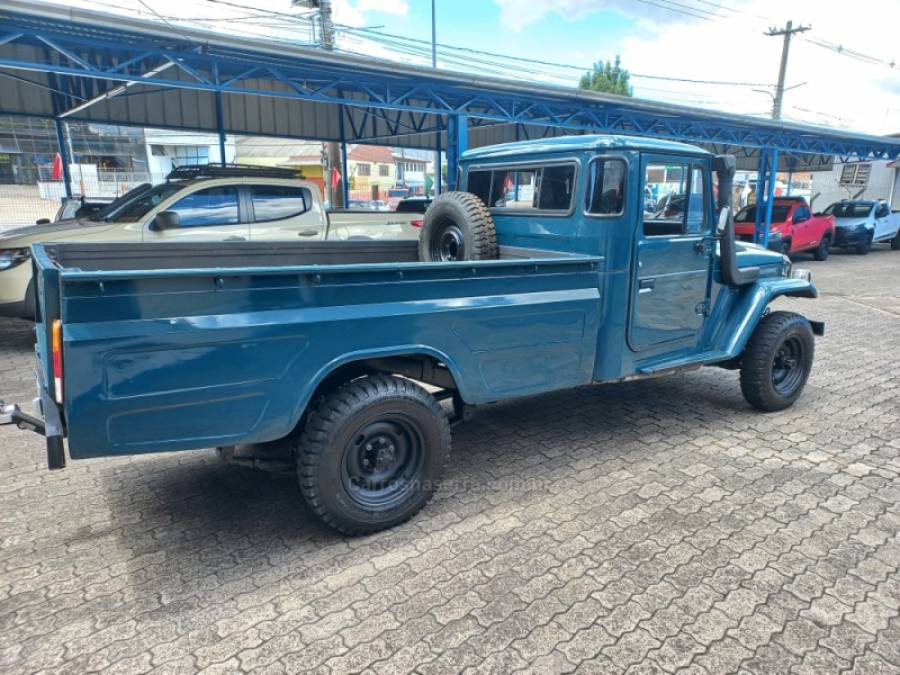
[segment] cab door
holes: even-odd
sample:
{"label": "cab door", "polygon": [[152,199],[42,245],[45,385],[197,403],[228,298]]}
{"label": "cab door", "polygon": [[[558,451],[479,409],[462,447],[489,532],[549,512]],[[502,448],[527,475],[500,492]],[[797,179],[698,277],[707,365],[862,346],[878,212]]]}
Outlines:
{"label": "cab door", "polygon": [[877,203],[874,209],[874,239],[877,240],[892,238],[896,230],[891,211],[887,203]]}
{"label": "cab door", "polygon": [[250,236],[253,241],[273,240],[292,241],[321,240],[326,238],[325,217],[320,208],[316,208],[318,203],[309,187],[286,182],[272,183],[248,182],[244,187],[252,217]]}
{"label": "cab door", "polygon": [[712,261],[715,249],[712,221],[712,204],[709,165],[705,160],[659,156],[644,156],[641,166],[644,184],[639,194],[643,194],[648,187],[659,196],[655,205],[645,212],[636,229],[632,278],[631,305],[628,339],[632,351],[656,350],[663,351],[682,349],[696,344],[708,310]]}
{"label": "cab door", "polygon": [[809,208],[802,204],[795,207],[791,216],[792,246],[792,250],[801,250],[805,248],[810,248],[818,244],[819,239],[817,230],[814,223],[811,219],[811,212]]}

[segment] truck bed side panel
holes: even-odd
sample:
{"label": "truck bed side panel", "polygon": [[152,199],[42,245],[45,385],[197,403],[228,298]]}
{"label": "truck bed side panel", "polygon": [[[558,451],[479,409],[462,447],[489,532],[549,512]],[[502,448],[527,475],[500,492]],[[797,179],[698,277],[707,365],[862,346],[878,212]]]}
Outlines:
{"label": "truck bed side panel", "polygon": [[537,263],[533,261],[441,269],[378,271],[250,274],[234,270],[127,278],[120,274],[92,281],[90,273],[62,273],[65,371],[70,454],[76,457],[186,449],[278,439],[292,431],[318,383],[337,366],[360,358],[416,353],[434,355],[451,369],[465,401],[477,403],[583,384],[591,380],[599,318],[599,263],[582,260]]}

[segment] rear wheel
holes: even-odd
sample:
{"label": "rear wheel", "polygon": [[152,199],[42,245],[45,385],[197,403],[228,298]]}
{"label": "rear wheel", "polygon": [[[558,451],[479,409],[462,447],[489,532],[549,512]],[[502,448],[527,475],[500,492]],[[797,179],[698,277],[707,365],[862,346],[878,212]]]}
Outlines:
{"label": "rear wheel", "polygon": [[897,233],[892,240],[891,238],[890,245],[892,250],[896,251],[900,250],[900,229]]}
{"label": "rear wheel", "polygon": [[388,528],[408,520],[426,504],[434,492],[450,450],[450,432],[446,414],[438,401],[420,386],[408,380],[386,375],[372,375],[349,382],[324,397],[312,410],[294,450],[302,496],[309,509],[324,523],[345,534],[362,535]]}
{"label": "rear wheel", "polygon": [[826,261],[829,255],[830,245],[830,235],[824,235],[819,245],[813,252],[813,258],[817,261]]}
{"label": "rear wheel", "polygon": [[808,320],[802,316],[789,312],[773,312],[762,319],[756,327],[741,357],[740,383],[743,396],[749,404],[765,413],[789,408],[800,395],[810,375],[814,353],[814,337]]}
{"label": "rear wheel", "polygon": [[857,244],[856,249],[856,253],[860,255],[866,255],[870,252],[872,244],[872,232],[863,237],[859,244]]}

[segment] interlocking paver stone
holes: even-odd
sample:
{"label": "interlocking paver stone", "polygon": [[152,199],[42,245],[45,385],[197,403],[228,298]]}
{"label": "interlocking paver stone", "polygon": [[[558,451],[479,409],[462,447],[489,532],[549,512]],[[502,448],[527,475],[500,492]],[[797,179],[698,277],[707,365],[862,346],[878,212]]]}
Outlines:
{"label": "interlocking paver stone", "polygon": [[[839,254],[813,268],[822,294],[818,301],[778,301],[827,322],[807,391],[793,408],[771,416],[755,413],[741,400],[736,373],[715,369],[611,387],[589,387],[485,407],[454,429],[454,453],[443,489],[425,511],[403,527],[352,541],[326,531],[304,512],[293,479],[220,464],[212,450],[74,462],[63,472],[48,473],[40,437],[0,426],[0,669],[3,673],[68,672],[188,673],[413,672],[757,673],[899,673],[900,655],[900,384],[890,355],[900,353],[900,306],[894,280],[900,276],[900,255],[880,249],[865,257]],[[27,402],[33,395],[31,331],[25,322],[0,320],[0,398]]]}

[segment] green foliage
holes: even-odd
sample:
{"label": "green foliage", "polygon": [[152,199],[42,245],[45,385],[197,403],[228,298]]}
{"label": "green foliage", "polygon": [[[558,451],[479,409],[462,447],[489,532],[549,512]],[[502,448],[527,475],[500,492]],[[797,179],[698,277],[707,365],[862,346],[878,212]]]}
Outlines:
{"label": "green foliage", "polygon": [[614,62],[610,61],[605,62],[601,60],[595,63],[591,71],[585,73],[580,79],[579,88],[589,90],[625,96],[633,96],[632,88],[629,82],[630,76],[629,72],[621,67],[620,57],[617,55]]}

